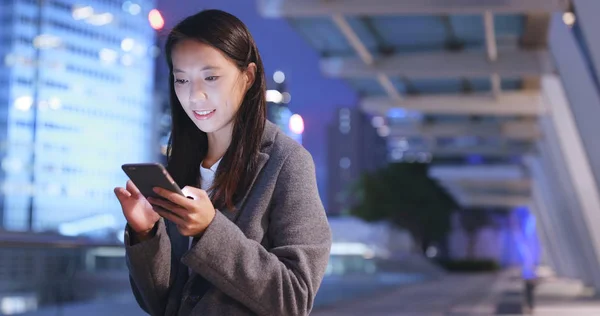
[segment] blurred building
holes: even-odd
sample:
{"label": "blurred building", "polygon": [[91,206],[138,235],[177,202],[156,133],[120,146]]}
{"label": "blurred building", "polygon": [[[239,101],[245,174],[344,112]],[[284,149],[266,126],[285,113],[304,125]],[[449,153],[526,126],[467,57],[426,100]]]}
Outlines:
{"label": "blurred building", "polygon": [[285,74],[281,71],[276,71],[273,75],[273,88],[267,90],[267,119],[275,124],[286,134],[300,143],[302,143],[302,135],[304,131],[304,123],[301,116],[292,112],[288,106],[291,101],[291,94],[287,91],[287,87],[285,81]]}
{"label": "blurred building", "polygon": [[379,125],[380,117],[370,117],[358,109],[344,108],[338,110],[335,121],[329,125],[328,132],[328,201],[327,211],[331,216],[345,212],[352,202],[350,189],[363,173],[374,171],[384,166],[388,161],[387,157],[388,153],[386,139],[380,136],[380,130],[375,127]]}
{"label": "blurred building", "polygon": [[267,102],[267,119],[277,125],[282,131],[288,135],[290,134],[289,123],[290,118],[293,114],[291,110],[285,105],[280,104],[272,102]]}
{"label": "blurred building", "polygon": [[157,156],[153,133],[156,109],[153,101],[154,39],[156,34],[148,21],[154,11],[154,27],[157,22],[154,0],[132,1],[88,0],[84,4],[77,0],[5,0],[0,3],[0,20],[4,22],[0,34],[0,101],[2,105],[0,138],[2,195],[0,199],[1,227],[10,230],[60,230],[64,233],[74,235],[97,229],[121,226],[123,219],[112,189],[117,185],[124,185],[126,178],[120,167],[122,163],[153,161]]}

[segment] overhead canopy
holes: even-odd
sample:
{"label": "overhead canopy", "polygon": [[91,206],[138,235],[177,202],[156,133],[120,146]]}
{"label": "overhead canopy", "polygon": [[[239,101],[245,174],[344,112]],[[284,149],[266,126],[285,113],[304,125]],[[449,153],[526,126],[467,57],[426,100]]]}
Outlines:
{"label": "overhead canopy", "polygon": [[[386,126],[379,126],[381,136],[388,137],[390,159],[413,161],[431,157],[462,158],[469,160],[471,156],[504,157],[504,163],[513,162],[515,157],[535,153],[537,140],[542,136],[537,126],[536,117],[547,114],[547,110],[540,92],[540,77],[554,73],[553,62],[547,50],[547,34],[551,13],[568,11],[570,0],[302,0],[259,0],[259,10],[265,17],[284,17],[321,55],[320,67],[325,76],[345,80],[360,96],[360,106],[366,113],[386,118]],[[445,182],[466,203],[499,202],[488,194],[499,194],[513,204],[523,203],[523,195],[511,195],[510,185],[504,182],[496,183],[493,191],[475,192],[455,182]],[[482,175],[479,180],[488,181],[487,175]],[[504,191],[496,188],[505,184]]]}
{"label": "overhead canopy", "polygon": [[421,15],[438,14],[481,14],[487,11],[492,11],[498,13],[520,13],[566,11],[569,5],[569,1],[561,0],[404,0],[400,1],[394,0],[371,0],[367,1],[359,0],[259,0],[260,9],[262,14],[269,17],[297,17],[330,16],[334,14],[355,15],[406,15],[417,14]]}
{"label": "overhead canopy", "polygon": [[[353,0],[260,0],[259,5],[260,12],[269,17],[285,17],[322,56],[321,67],[325,75],[345,79],[364,99],[360,106],[367,111],[378,114],[395,107],[424,111],[431,115],[464,114],[468,112],[479,115],[540,115],[544,109],[528,100],[537,93],[539,76],[553,72],[552,62],[546,49],[546,35],[550,12],[568,9],[568,1],[560,0],[375,0],[371,1]],[[428,106],[423,103],[414,104],[412,96],[435,95],[457,95],[437,100]],[[512,99],[492,98],[506,91]],[[471,106],[460,107],[463,100]],[[482,104],[474,109],[473,102]],[[477,94],[474,99],[469,98],[471,93]],[[407,97],[408,102],[399,102]]]}

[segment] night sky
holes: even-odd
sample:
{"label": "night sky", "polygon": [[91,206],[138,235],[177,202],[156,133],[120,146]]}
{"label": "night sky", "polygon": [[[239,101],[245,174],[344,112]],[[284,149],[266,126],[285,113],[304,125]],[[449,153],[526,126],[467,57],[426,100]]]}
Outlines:
{"label": "night sky", "polygon": [[247,25],[254,37],[260,51],[269,81],[274,71],[280,70],[285,73],[287,86],[292,98],[289,109],[303,116],[305,123],[304,145],[312,154],[316,164],[319,187],[322,199],[326,203],[326,179],[327,175],[326,126],[332,120],[335,109],[342,106],[352,107],[356,105],[356,94],[347,84],[340,80],[325,78],[320,72],[318,63],[319,59],[318,53],[283,19],[264,19],[257,13],[257,0],[158,0],[158,9],[163,13],[166,23],[166,30],[170,29],[180,20],[187,16],[204,9],[220,9],[228,12],[238,17]]}

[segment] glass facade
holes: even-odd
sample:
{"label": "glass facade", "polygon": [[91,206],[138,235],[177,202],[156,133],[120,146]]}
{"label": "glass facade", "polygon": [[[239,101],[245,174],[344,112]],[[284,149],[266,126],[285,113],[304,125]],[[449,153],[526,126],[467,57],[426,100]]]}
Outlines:
{"label": "glass facade", "polygon": [[36,0],[13,0],[0,3],[0,16],[3,26],[0,32],[0,101],[2,105],[0,114],[1,201],[3,227],[8,230],[56,230],[73,235],[101,229],[120,229],[124,223],[119,205],[112,191],[115,186],[123,186],[127,178],[120,168],[122,163],[155,161],[158,157],[158,150],[154,144],[156,106],[153,101],[154,79],[155,32],[148,23],[147,14],[156,5],[154,0],[123,1],[119,0],[44,0],[39,6]]}

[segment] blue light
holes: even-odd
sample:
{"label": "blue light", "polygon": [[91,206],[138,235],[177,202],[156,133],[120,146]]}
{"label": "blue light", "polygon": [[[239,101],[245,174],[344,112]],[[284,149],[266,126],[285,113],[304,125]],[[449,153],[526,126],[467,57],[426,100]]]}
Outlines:
{"label": "blue light", "polygon": [[514,239],[521,259],[521,271],[523,279],[531,279],[536,277],[535,268],[539,264],[540,252],[540,244],[537,236],[535,220],[536,220],[534,214],[525,206],[513,208],[513,219],[516,225],[513,228]]}
{"label": "blue light", "polygon": [[390,118],[395,118],[399,119],[408,117],[408,113],[405,109],[399,108],[392,108],[388,110],[387,116]]}
{"label": "blue light", "polygon": [[125,1],[122,6],[122,10],[126,12],[129,12],[130,6],[131,8],[132,2],[130,1]]}

